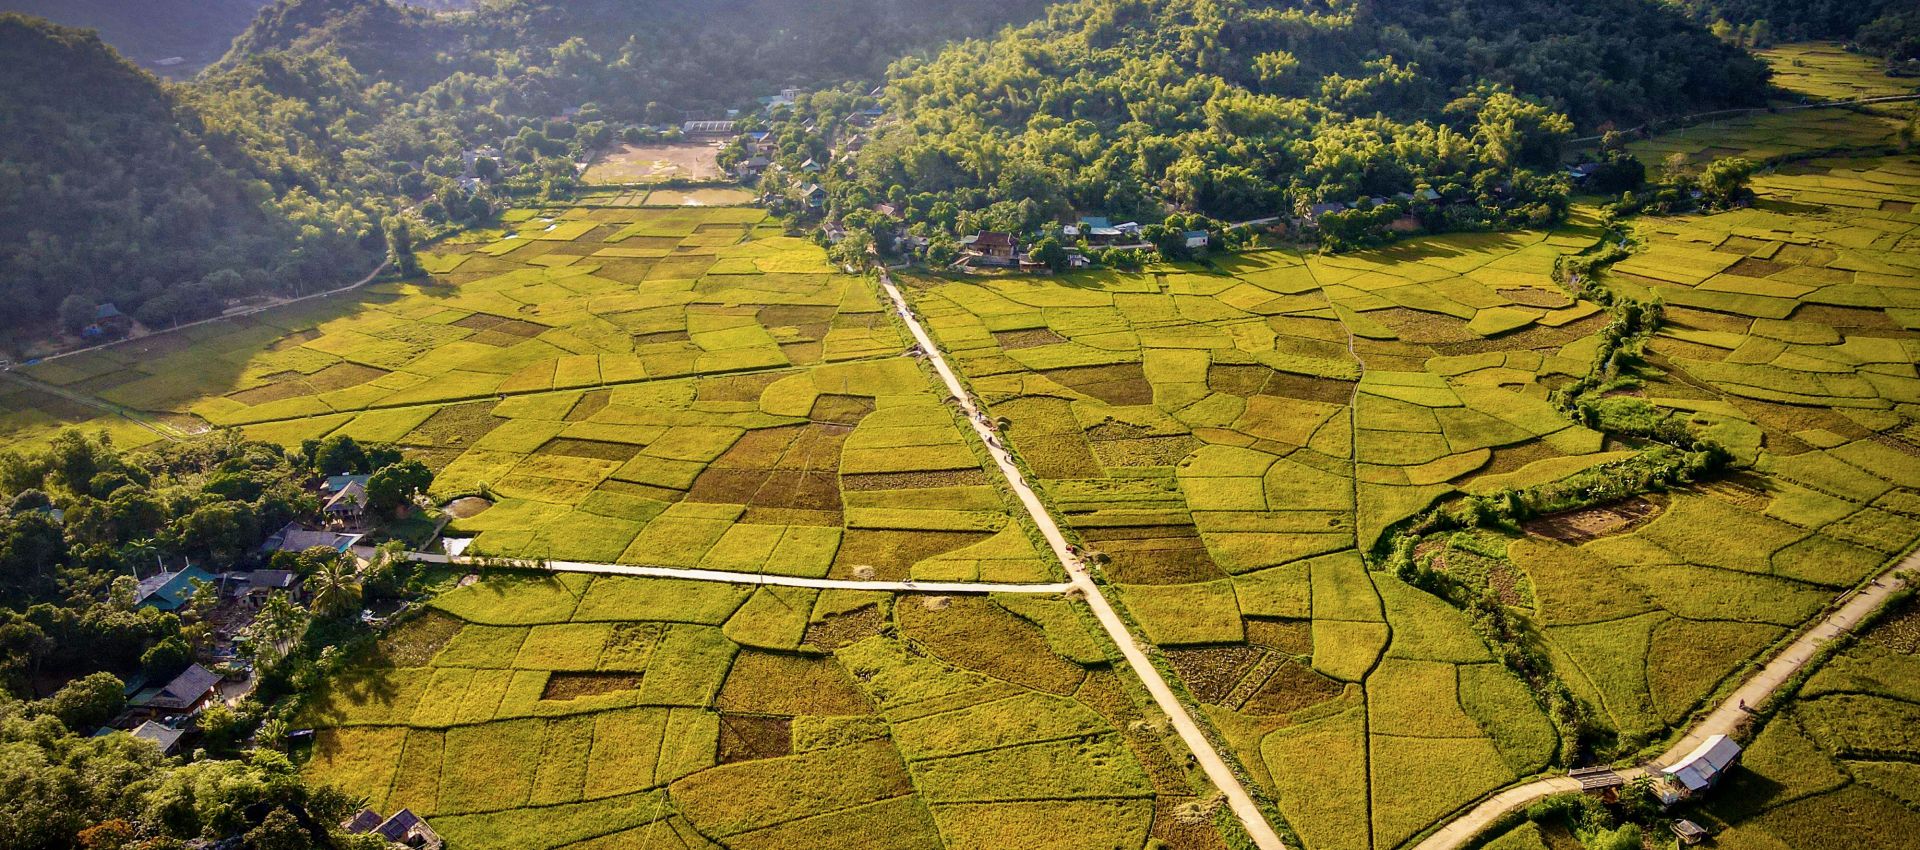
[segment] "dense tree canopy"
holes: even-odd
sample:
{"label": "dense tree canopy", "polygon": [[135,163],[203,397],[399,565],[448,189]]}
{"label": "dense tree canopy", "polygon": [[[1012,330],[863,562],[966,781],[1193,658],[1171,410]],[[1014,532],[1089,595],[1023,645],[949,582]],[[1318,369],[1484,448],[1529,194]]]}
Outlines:
{"label": "dense tree canopy", "polygon": [[1165,202],[1227,219],[1288,213],[1325,200],[1350,204],[1432,190],[1454,203],[1423,211],[1442,228],[1537,224],[1553,218],[1566,190],[1550,177],[1573,129],[1760,101],[1766,76],[1763,66],[1653,0],[1440,2],[1433,0],[1084,0],[1052,7],[1046,19],[988,41],[964,41],[930,60],[904,59],[893,68],[884,99],[901,123],[866,147],[842,196],[843,209],[884,200],[905,204],[909,218],[943,228],[1024,229],[1078,211],[1159,220]]}

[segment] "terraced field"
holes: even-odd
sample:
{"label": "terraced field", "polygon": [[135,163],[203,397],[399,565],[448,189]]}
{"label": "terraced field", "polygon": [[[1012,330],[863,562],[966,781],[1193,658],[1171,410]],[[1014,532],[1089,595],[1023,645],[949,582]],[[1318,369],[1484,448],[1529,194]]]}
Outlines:
{"label": "terraced field", "polygon": [[[1636,446],[1569,422],[1546,398],[1591,365],[1608,316],[1551,283],[1554,256],[1590,246],[1595,234],[1577,227],[1551,235],[1445,237],[1390,251],[1342,257],[1257,254],[1199,267],[1030,279],[913,279],[914,299],[1065,520],[1103,567],[1145,635],[1160,647],[1308,847],[1396,847],[1465,802],[1569,755],[1544,707],[1492,654],[1463,613],[1364,564],[1385,529],[1441,500],[1535,486],[1634,456]],[[1422,562],[1488,588],[1532,619],[1558,679],[1627,750],[1681,724],[1734,672],[1910,546],[1920,531],[1919,338],[1908,311],[1920,284],[1913,232],[1911,159],[1793,165],[1760,181],[1767,202],[1750,211],[1636,223],[1644,249],[1611,269],[1603,284],[1620,295],[1665,299],[1669,323],[1650,346],[1650,366],[1635,384],[1615,391],[1679,413],[1753,469],[1724,481],[1546,519],[1517,535],[1482,532],[1423,541]]]}
{"label": "terraced field", "polygon": [[[1651,445],[1570,420],[1554,393],[1589,375],[1619,327],[1614,313],[1555,280],[1556,261],[1612,240],[1590,209],[1556,232],[1454,235],[1343,257],[1263,250],[1195,264],[1044,277],[900,276],[913,304],[1111,591],[1307,850],[1400,848],[1493,789],[1575,760],[1575,742],[1624,758],[1671,734],[1751,663],[1920,538],[1920,160],[1909,154],[1806,159],[1806,152],[1888,145],[1901,115],[1814,110],[1691,129],[1640,144],[1642,157],[1794,156],[1755,179],[1762,201],[1748,210],[1626,221],[1630,255],[1599,274],[1604,293],[1664,305],[1644,357],[1596,403],[1646,406],[1728,449],[1740,471],[1703,484],[1643,481],[1645,494],[1509,526],[1430,534],[1412,542],[1413,562],[1481,595],[1463,610],[1379,567],[1412,517],[1633,466]],[[105,411],[120,407],[173,430],[228,426],[285,445],[333,433],[396,443],[434,468],[436,497],[487,494],[494,506],[455,525],[483,554],[864,579],[1041,582],[1057,576],[866,280],[836,273],[815,245],[784,236],[756,209],[603,207],[514,213],[506,230],[473,233],[424,257],[431,277],[32,366],[28,376],[100,405],[0,382],[0,440],[33,443],[68,424],[108,428],[123,445],[160,436]],[[489,579],[446,594],[316,699],[304,719],[322,730],[309,770],[388,809],[408,805],[466,847],[1143,847],[1226,847],[1178,747],[1077,603],[1059,598],[901,595],[560,575]],[[1870,640],[1820,676],[1754,746],[1747,808],[1715,808],[1726,847],[1830,846],[1807,838],[1852,811],[1900,824],[1920,792],[1911,754],[1912,650]],[[1804,91],[1880,90],[1844,55],[1809,49],[1776,55]],[[1494,641],[1490,610],[1513,613],[1545,670]],[[1521,831],[1500,847],[1558,840]]]}
{"label": "terraced field", "polygon": [[1225,847],[1165,741],[1078,606],[1058,597],[950,597],[746,587],[666,580],[566,575],[485,581],[444,594],[429,613],[387,636],[363,672],[337,680],[310,705],[303,719],[321,727],[308,770],[315,778],[369,795],[376,808],[410,807],[460,846],[482,848],[785,848],[815,846],[862,848],[1141,848],[1151,835],[1184,848]]}
{"label": "terraced field", "polygon": [[[976,454],[882,310],[870,282],[833,272],[818,247],[773,233],[759,209],[567,210],[550,217],[521,214],[518,229],[426,256],[432,280],[381,287],[360,302],[301,307],[43,364],[28,374],[120,405],[242,430],[250,436],[289,445],[334,433],[397,444],[435,468],[437,498],[483,493],[497,504],[453,529],[478,535],[474,552],[524,558],[638,563],[812,576],[1038,581],[1049,575]],[[51,404],[10,413],[15,437],[35,437],[62,408]]]}

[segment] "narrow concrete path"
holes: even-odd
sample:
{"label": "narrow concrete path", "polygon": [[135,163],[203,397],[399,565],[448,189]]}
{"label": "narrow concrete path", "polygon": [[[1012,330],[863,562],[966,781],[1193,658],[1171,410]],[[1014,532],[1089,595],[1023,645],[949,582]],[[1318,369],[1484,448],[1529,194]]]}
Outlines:
{"label": "narrow concrete path", "polygon": [[885,269],[880,270],[880,284],[897,312],[991,454],[1003,475],[1071,578],[1071,586],[1084,594],[1085,600],[1105,630],[1218,790],[1224,794],[1233,812],[1260,850],[1287,850],[1283,842],[1266,819],[1243,784],[1213,746],[1113,608],[1082,563],[1069,552],[1064,536],[978,408]]}
{"label": "narrow concrete path", "polygon": [[[1051,595],[1064,594],[1075,587],[1067,583],[1047,583],[1041,584],[846,580],[686,568],[565,561],[539,562],[538,567],[558,572],[660,578],[763,586],[912,593],[977,594],[997,593]],[[481,560],[410,551],[408,559],[423,563],[479,566]],[[372,547],[352,547],[353,554],[363,558],[372,558],[376,552]]]}
{"label": "narrow concrete path", "polygon": [[[1815,658],[1821,646],[1848,633],[1887,603],[1888,598],[1908,584],[1899,573],[1920,570],[1920,550],[1915,551],[1874,578],[1867,586],[1849,592],[1835,612],[1797,638],[1655,760],[1652,768],[1632,768],[1618,772],[1629,781],[1658,771],[1659,767],[1672,765],[1713,735],[1731,734],[1749,714],[1748,708],[1762,705]],[[1458,817],[1417,845],[1415,850],[1456,850],[1505,815],[1552,794],[1580,790],[1577,782],[1565,776],[1554,776],[1504,790]]]}

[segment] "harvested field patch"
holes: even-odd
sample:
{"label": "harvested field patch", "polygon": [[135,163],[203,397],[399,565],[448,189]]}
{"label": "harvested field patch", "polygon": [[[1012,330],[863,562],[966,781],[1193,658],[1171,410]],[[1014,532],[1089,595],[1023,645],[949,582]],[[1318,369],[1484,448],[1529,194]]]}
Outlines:
{"label": "harvested field patch", "polygon": [[802,641],[804,645],[831,651],[880,634],[887,625],[887,619],[879,604],[863,607],[849,612],[832,614],[809,623]]}
{"label": "harvested field patch", "polygon": [[1107,366],[1088,366],[1043,370],[1040,374],[1062,385],[1108,404],[1119,406],[1152,404],[1154,391],[1138,362]]}
{"label": "harvested field patch", "polygon": [[915,532],[862,529],[849,529],[843,537],[841,545],[834,558],[831,575],[837,578],[851,578],[859,567],[871,567],[874,573],[868,577],[883,580],[905,580],[912,565],[928,558],[957,550],[985,540],[992,535],[984,532],[926,531]]}
{"label": "harvested field patch", "polygon": [[937,609],[924,605],[904,604],[894,609],[902,632],[954,666],[970,669],[1032,689],[1062,695],[1072,694],[1084,678],[1085,670],[1051,653],[1041,629],[981,596],[953,597],[949,603]]}
{"label": "harvested field patch", "polygon": [[792,753],[792,718],[722,713],[720,719],[719,764],[725,764],[760,759],[781,757]]}
{"label": "harvested field patch", "polygon": [[1016,331],[993,331],[993,337],[1003,350],[1017,350],[1066,343],[1068,339],[1047,328],[1040,328]]}
{"label": "harvested field patch", "polygon": [[1235,687],[1265,654],[1262,650],[1251,646],[1222,646],[1218,647],[1175,648],[1164,650],[1165,656],[1196,699],[1207,703],[1222,704]]}
{"label": "harvested field patch", "polygon": [[1524,527],[1528,532],[1575,545],[1608,536],[1626,533],[1654,520],[1665,508],[1660,502],[1644,497],[1636,497],[1612,504],[1552,515],[1529,521]]}
{"label": "harvested field patch", "polygon": [[536,453],[582,458],[624,462],[630,460],[641,451],[641,447],[636,445],[569,438],[557,438],[544,443]]}

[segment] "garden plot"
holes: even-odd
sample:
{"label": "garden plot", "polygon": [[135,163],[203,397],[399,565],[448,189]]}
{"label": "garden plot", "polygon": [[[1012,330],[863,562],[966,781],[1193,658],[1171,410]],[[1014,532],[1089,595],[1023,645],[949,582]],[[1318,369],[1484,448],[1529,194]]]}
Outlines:
{"label": "garden plot", "polygon": [[410,807],[461,846],[512,848],[635,846],[765,848],[808,846],[919,848],[1141,846],[1152,836],[1225,850],[1217,832],[1171,816],[1197,801],[1167,743],[1149,722],[1083,609],[1060,597],[940,597],[784,589],[583,575],[526,575],[492,578],[440,596],[425,617],[399,627],[353,672],[327,683],[301,718],[319,729],[306,769],[310,777],[386,808]]}

